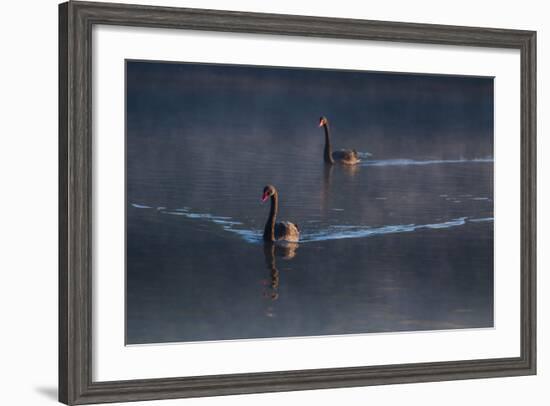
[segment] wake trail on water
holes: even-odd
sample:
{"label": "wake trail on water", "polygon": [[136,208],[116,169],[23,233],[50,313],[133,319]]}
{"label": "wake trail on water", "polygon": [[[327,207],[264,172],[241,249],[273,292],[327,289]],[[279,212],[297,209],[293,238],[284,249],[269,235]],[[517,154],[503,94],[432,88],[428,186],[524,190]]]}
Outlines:
{"label": "wake trail on water", "polygon": [[[317,242],[343,239],[373,237],[381,235],[412,232],[425,229],[447,229],[464,225],[468,223],[493,222],[494,217],[476,218],[460,217],[441,222],[424,224],[404,224],[375,226],[377,227],[362,225],[330,225],[323,229],[312,232],[305,230],[301,231],[299,243]],[[131,203],[132,207],[143,210],[154,209],[161,214],[165,215],[180,216],[190,219],[206,221],[219,225],[223,230],[237,235],[247,242],[252,243],[262,243],[262,230],[242,228],[243,223],[227,216],[218,216],[207,213],[197,213],[193,212],[187,207],[170,210],[163,207],[157,208],[143,204]]]}
{"label": "wake trail on water", "polygon": [[387,166],[416,166],[431,165],[454,164],[479,163],[492,163],[494,162],[493,158],[460,159],[442,160],[425,160],[403,159],[391,159],[381,160],[365,159],[368,155],[364,157],[362,153],[359,153],[360,157],[364,159],[360,164],[362,166],[372,166],[376,167]]}

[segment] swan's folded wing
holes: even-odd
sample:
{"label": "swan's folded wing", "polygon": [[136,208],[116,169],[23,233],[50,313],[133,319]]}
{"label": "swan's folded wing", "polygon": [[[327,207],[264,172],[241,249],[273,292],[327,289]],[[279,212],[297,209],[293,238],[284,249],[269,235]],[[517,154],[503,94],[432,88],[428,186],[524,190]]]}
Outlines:
{"label": "swan's folded wing", "polygon": [[333,159],[340,161],[344,163],[355,163],[359,162],[359,155],[357,151],[355,150],[341,150],[333,152]]}
{"label": "swan's folded wing", "polygon": [[279,222],[275,224],[275,236],[277,240],[283,240],[287,241],[296,242],[299,240],[299,230],[296,224],[286,221],[282,221],[284,222]]}

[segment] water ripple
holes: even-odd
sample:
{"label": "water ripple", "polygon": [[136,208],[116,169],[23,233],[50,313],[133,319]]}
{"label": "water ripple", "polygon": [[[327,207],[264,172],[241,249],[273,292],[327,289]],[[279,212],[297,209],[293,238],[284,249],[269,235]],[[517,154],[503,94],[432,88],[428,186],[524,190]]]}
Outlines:
{"label": "water ripple", "polygon": [[480,158],[478,159],[463,159],[441,160],[424,160],[402,159],[373,160],[367,160],[360,165],[365,166],[404,166],[415,165],[419,166],[422,165],[445,164],[451,164],[474,163],[490,163],[494,162],[493,158]]}
{"label": "water ripple", "polygon": [[234,221],[231,217],[223,216],[218,216],[212,215],[208,213],[196,213],[190,212],[188,208],[179,208],[181,209],[169,210],[162,210],[161,213],[166,214],[179,216],[183,216],[190,219],[202,219],[210,221],[216,224],[231,226],[236,225],[242,225],[243,223],[238,221]]}
{"label": "water ripple", "polygon": [[314,241],[321,241],[338,239],[359,238],[387,234],[410,232],[422,229],[444,229],[459,226],[466,224],[467,217],[459,218],[440,223],[425,224],[419,225],[414,224],[394,225],[387,225],[379,227],[359,226],[330,226],[327,230],[316,233],[305,235],[301,242]]}
{"label": "water ripple", "polygon": [[131,204],[134,208],[143,209],[150,209],[153,207],[149,206],[140,204],[132,203]]}

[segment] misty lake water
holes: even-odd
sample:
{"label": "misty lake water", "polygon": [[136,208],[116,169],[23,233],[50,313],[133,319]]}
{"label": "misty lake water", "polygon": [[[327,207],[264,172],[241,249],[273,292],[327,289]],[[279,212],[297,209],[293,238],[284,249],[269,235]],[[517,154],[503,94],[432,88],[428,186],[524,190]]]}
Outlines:
{"label": "misty lake water", "polygon": [[[492,161],[487,159],[471,160],[383,160],[367,159],[355,167],[336,166],[326,167],[321,160],[322,137],[317,133],[317,147],[306,160],[301,149],[266,144],[270,152],[263,160],[242,147],[220,160],[227,149],[196,140],[191,152],[178,138],[158,170],[151,172],[149,177],[133,180],[127,208],[128,226],[128,343],[141,343],[360,333],[492,326],[493,320],[493,230]],[[295,246],[265,246],[260,237],[270,207],[260,203],[262,188],[267,182],[277,185],[280,197],[279,218],[297,222],[301,231],[301,242]]]}
{"label": "misty lake water", "polygon": [[[170,111],[174,98],[163,101],[162,90],[133,92],[128,114],[127,159],[127,326],[127,344],[304,336],[493,327],[493,190],[492,121],[481,138],[469,129],[429,124],[437,130],[426,138],[421,123],[413,129],[406,120],[398,125],[384,123],[363,125],[326,101],[310,108],[333,119],[332,143],[337,148],[356,148],[364,158],[358,166],[324,165],[322,158],[324,140],[317,113],[302,110],[300,115],[264,108],[262,116],[252,111],[262,105],[285,109],[284,103],[253,99],[247,111],[246,98],[232,92],[233,104],[218,93],[214,100],[225,100],[225,106],[236,104],[235,110],[201,106],[207,111],[217,111],[217,120],[211,120],[183,106],[180,111]],[[270,205],[260,201],[264,185],[273,183],[279,191],[279,219],[298,223],[301,233],[298,245],[264,244],[261,236]],[[147,97],[165,108],[153,110],[154,119],[143,120]],[[453,122],[453,114],[471,114],[456,108],[445,111],[445,122]],[[260,118],[243,125],[243,111]],[[380,112],[379,117],[390,117],[389,113]],[[346,124],[353,121],[353,132]]]}

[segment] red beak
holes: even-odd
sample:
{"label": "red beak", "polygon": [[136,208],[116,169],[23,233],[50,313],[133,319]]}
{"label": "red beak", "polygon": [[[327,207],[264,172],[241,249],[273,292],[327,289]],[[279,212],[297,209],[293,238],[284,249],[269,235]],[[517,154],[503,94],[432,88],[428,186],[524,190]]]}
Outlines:
{"label": "red beak", "polygon": [[264,202],[269,198],[269,194],[268,193],[264,193],[262,197],[261,201]]}

